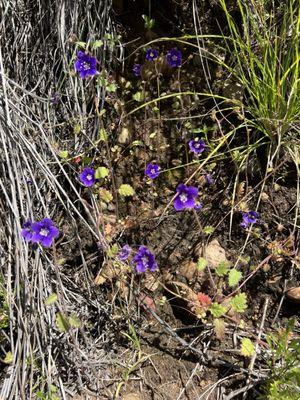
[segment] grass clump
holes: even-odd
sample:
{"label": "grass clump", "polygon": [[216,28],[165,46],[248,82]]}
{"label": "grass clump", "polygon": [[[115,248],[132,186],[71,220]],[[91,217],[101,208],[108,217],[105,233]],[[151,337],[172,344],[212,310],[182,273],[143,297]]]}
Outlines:
{"label": "grass clump", "polygon": [[252,0],[248,2],[237,1],[237,8],[241,21],[231,15],[227,1],[219,0],[225,13],[230,35],[224,38],[227,47],[231,54],[231,62],[225,65],[228,70],[233,76],[244,88],[244,111],[248,124],[257,132],[266,136],[271,141],[273,150],[272,159],[277,154],[281,144],[289,145],[299,137],[299,117],[300,113],[299,68],[300,59],[299,53],[300,13],[299,3],[294,0],[289,0],[280,7],[276,7],[273,2],[262,0]]}

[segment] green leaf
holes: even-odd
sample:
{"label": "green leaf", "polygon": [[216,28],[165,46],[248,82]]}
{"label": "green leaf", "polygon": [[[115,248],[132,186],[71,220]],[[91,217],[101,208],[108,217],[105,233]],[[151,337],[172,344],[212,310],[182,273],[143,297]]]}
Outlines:
{"label": "green leaf", "polygon": [[131,143],[131,147],[142,146],[143,146],[144,143],[140,140],[136,140]]}
{"label": "green leaf", "polygon": [[197,267],[198,271],[203,271],[207,265],[207,261],[204,258],[200,257],[197,262]]}
{"label": "green leaf", "polygon": [[64,159],[68,158],[69,154],[70,153],[66,150],[62,150],[61,152],[60,150],[58,154],[60,158]]}
{"label": "green leaf", "polygon": [[108,250],[107,253],[108,257],[113,257],[117,255],[119,251],[118,245],[117,244],[113,244]]}
{"label": "green leaf", "polygon": [[76,328],[80,327],[81,325],[81,323],[77,316],[74,314],[72,314],[69,318],[69,323],[71,327]]}
{"label": "green leaf", "polygon": [[241,342],[241,348],[240,350],[242,355],[246,357],[251,357],[255,352],[255,347],[251,340],[248,338],[243,338]]}
{"label": "green leaf", "polygon": [[144,100],[144,96],[143,92],[136,92],[136,93],[132,95],[134,96],[132,96],[134,100],[138,102],[142,102]]}
{"label": "green leaf", "polygon": [[210,309],[209,309],[212,315],[216,318],[218,318],[222,316],[226,313],[227,309],[226,307],[218,303],[213,303],[210,307]]}
{"label": "green leaf", "polygon": [[219,263],[215,270],[216,274],[221,277],[226,275],[229,269],[230,263],[226,261],[223,261]]}
{"label": "green leaf", "polygon": [[102,141],[106,142],[108,138],[107,132],[104,130],[106,129],[100,128],[99,133],[99,140]]}
{"label": "green leaf", "polygon": [[9,364],[12,363],[13,359],[13,355],[11,351],[9,352],[7,352],[3,361],[5,364]]}
{"label": "green leaf", "polygon": [[136,193],[135,192],[131,185],[127,184],[122,184],[118,190],[118,191],[120,195],[125,197],[132,196]]}
{"label": "green leaf", "polygon": [[92,45],[92,49],[96,49],[103,46],[103,41],[101,40],[98,40],[94,41]]}
{"label": "green leaf", "polygon": [[86,42],[79,41],[74,43],[76,43],[76,45],[78,45],[80,47],[85,48],[86,46]]}
{"label": "green leaf", "polygon": [[116,92],[116,91],[118,87],[116,83],[108,83],[106,86],[106,90],[109,92]]}
{"label": "green leaf", "polygon": [[234,268],[230,270],[228,277],[228,283],[230,287],[233,287],[237,285],[242,277],[242,273],[236,269]]}
{"label": "green leaf", "polygon": [[104,178],[108,176],[109,174],[109,170],[105,167],[98,167],[95,172],[95,178],[98,179]]}
{"label": "green leaf", "polygon": [[56,324],[58,329],[62,332],[66,332],[70,329],[70,325],[67,319],[62,313],[58,312],[56,315]]}
{"label": "green leaf", "polygon": [[213,233],[214,232],[214,228],[211,226],[206,226],[203,228],[203,232],[207,235],[209,235]]}
{"label": "green leaf", "polygon": [[76,124],[75,126],[74,124],[73,131],[74,135],[79,135],[81,131],[81,126],[80,124]]}
{"label": "green leaf", "polygon": [[245,293],[242,293],[235,296],[231,299],[230,304],[232,306],[233,310],[239,313],[240,313],[244,312],[247,308],[247,298]]}
{"label": "green leaf", "polygon": [[102,200],[106,203],[110,203],[113,199],[113,197],[110,191],[106,190],[108,189],[101,188],[99,192],[100,198]]}
{"label": "green leaf", "polygon": [[45,305],[48,306],[49,306],[55,303],[56,302],[58,297],[56,293],[52,293],[45,301]]}

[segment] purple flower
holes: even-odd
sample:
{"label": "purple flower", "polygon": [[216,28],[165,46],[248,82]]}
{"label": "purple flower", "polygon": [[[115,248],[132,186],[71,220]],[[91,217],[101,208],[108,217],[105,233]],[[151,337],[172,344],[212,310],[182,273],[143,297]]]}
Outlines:
{"label": "purple flower", "polygon": [[96,179],[95,176],[95,171],[91,168],[87,167],[79,174],[79,178],[82,183],[87,187],[89,187],[95,184]]}
{"label": "purple flower", "polygon": [[118,258],[122,261],[123,261],[127,260],[130,254],[132,249],[131,248],[128,244],[127,244],[123,246],[120,250],[118,254]]}
{"label": "purple flower", "polygon": [[182,63],[182,55],[181,51],[175,48],[172,49],[168,51],[166,58],[167,56],[167,63],[172,67],[180,67]]}
{"label": "purple flower", "polygon": [[141,73],[142,65],[137,63],[135,65],[134,63],[133,69],[133,71],[132,69],[134,75],[137,77],[141,75]]}
{"label": "purple flower", "polygon": [[178,211],[180,211],[187,208],[187,209],[191,209],[195,208],[195,205],[197,207],[196,197],[198,196],[198,189],[195,187],[191,186],[187,186],[183,184],[179,184],[176,189],[177,193],[177,194],[174,201],[174,208]]}
{"label": "purple flower", "polygon": [[25,241],[31,241],[33,234],[32,227],[32,223],[29,219],[28,221],[24,222],[22,226],[21,234]]}
{"label": "purple flower", "polygon": [[189,141],[189,146],[191,151],[198,155],[198,154],[202,153],[205,149],[206,145],[204,141],[204,140],[197,138]]}
{"label": "purple flower", "polygon": [[151,179],[155,179],[160,173],[160,167],[158,165],[149,163],[146,167],[145,172],[145,174]]}
{"label": "purple flower", "polygon": [[59,103],[61,98],[60,99],[60,94],[56,92],[56,93],[53,94],[50,101],[51,101],[52,104],[55,105]]}
{"label": "purple flower", "polygon": [[210,185],[214,183],[214,180],[210,174],[206,174],[205,177],[206,183]]}
{"label": "purple flower", "polygon": [[45,218],[39,222],[36,222],[32,224],[31,228],[33,233],[31,239],[31,241],[35,243],[39,243],[46,247],[50,247],[55,237],[59,236],[59,231],[54,225],[52,220],[48,218]]}
{"label": "purple flower", "polygon": [[158,267],[154,256],[146,246],[140,246],[137,252],[132,261],[135,266],[136,272],[138,273],[142,273],[147,271],[145,270],[151,270],[149,271],[154,272],[157,268]]}
{"label": "purple flower", "polygon": [[258,218],[258,213],[254,211],[250,211],[248,212],[242,212],[243,221],[242,222],[240,225],[241,227],[245,229],[249,227],[249,225],[256,223]]}
{"label": "purple flower", "polygon": [[84,79],[85,78],[89,76],[94,76],[97,72],[96,68],[97,64],[97,60],[96,58],[89,55],[82,51],[78,51],[77,56],[77,58],[74,64],[75,71],[79,73],[80,77]]}
{"label": "purple flower", "polygon": [[156,49],[148,48],[146,52],[146,58],[148,61],[152,61],[156,59],[158,56],[158,51]]}

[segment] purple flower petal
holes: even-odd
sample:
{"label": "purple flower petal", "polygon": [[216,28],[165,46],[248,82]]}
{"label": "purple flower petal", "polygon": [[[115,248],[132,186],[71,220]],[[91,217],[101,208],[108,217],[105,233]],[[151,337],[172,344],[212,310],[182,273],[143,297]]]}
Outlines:
{"label": "purple flower petal", "polygon": [[123,246],[120,250],[118,254],[118,258],[122,261],[123,261],[127,260],[132,250],[130,246],[127,244]]}
{"label": "purple flower petal", "polygon": [[21,233],[22,237],[26,240],[24,241],[28,241],[28,242],[32,240],[33,233],[32,230],[32,222],[29,220],[24,223],[23,222]]}
{"label": "purple flower petal", "polygon": [[137,77],[139,77],[141,74],[142,65],[140,64],[136,64],[138,63],[134,64],[133,69],[133,74]]}
{"label": "purple flower petal", "polygon": [[199,192],[198,188],[191,186],[190,187],[186,186],[185,191],[188,195],[188,196],[193,197],[199,196],[198,195],[198,191]]}

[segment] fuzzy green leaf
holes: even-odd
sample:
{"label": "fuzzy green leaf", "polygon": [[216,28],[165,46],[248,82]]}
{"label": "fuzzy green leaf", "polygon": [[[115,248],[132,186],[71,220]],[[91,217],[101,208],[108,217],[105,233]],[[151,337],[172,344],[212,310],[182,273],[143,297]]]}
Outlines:
{"label": "fuzzy green leaf", "polygon": [[106,129],[100,128],[99,133],[99,140],[102,141],[106,142],[108,138],[107,132],[104,130]]}
{"label": "fuzzy green leaf", "polygon": [[9,364],[12,363],[13,359],[13,355],[11,351],[9,352],[7,352],[3,361],[5,364]]}
{"label": "fuzzy green leaf", "polygon": [[95,178],[97,179],[101,179],[102,177],[102,179],[108,176],[109,174],[109,170],[105,167],[98,167],[95,172]]}
{"label": "fuzzy green leaf", "polygon": [[230,287],[233,287],[237,285],[242,277],[242,273],[236,269],[234,268],[230,270],[228,277],[228,283]]}
{"label": "fuzzy green leaf", "polygon": [[231,307],[232,305],[233,310],[239,313],[240,313],[244,312],[247,308],[247,298],[245,293],[240,293],[232,298],[230,302]]}
{"label": "fuzzy green leaf", "polygon": [[251,357],[255,352],[255,347],[251,340],[248,338],[243,338],[241,342],[241,348],[240,350],[242,355],[246,357]]}
{"label": "fuzzy green leaf", "polygon": [[99,192],[100,198],[102,200],[106,203],[110,203],[113,199],[113,197],[110,191],[106,190],[108,189],[101,188]]}
{"label": "fuzzy green leaf", "polygon": [[69,318],[69,323],[71,327],[76,328],[80,327],[81,325],[81,323],[77,316],[74,314],[72,314]]}
{"label": "fuzzy green leaf", "polygon": [[135,192],[131,185],[127,184],[122,184],[118,190],[118,191],[120,195],[125,197],[132,196],[136,193]]}
{"label": "fuzzy green leaf", "polygon": [[213,227],[208,225],[209,226],[205,226],[203,229],[203,232],[207,235],[209,235],[213,233],[214,232],[214,228]]}
{"label": "fuzzy green leaf", "polygon": [[92,47],[94,49],[96,49],[103,46],[103,41],[101,40],[97,40],[93,42]]}
{"label": "fuzzy green leaf", "polygon": [[218,303],[213,303],[210,307],[210,309],[209,309],[212,315],[216,318],[218,318],[222,316],[226,313],[227,309],[226,307]]}
{"label": "fuzzy green leaf", "polygon": [[58,154],[60,158],[64,159],[68,158],[69,152],[66,150],[60,150]]}
{"label": "fuzzy green leaf", "polygon": [[56,302],[58,297],[56,293],[52,293],[45,301],[45,305],[48,306],[49,306],[55,303]]}
{"label": "fuzzy green leaf", "polygon": [[58,329],[62,332],[66,332],[70,329],[70,325],[67,319],[62,313],[58,312],[56,315],[56,324]]}
{"label": "fuzzy green leaf", "polygon": [[198,271],[203,271],[207,265],[207,261],[203,258],[201,257],[198,259],[197,266]]}
{"label": "fuzzy green leaf", "polygon": [[221,276],[225,276],[228,272],[229,268],[229,262],[225,261],[219,263],[215,270],[216,274],[221,277]]}

